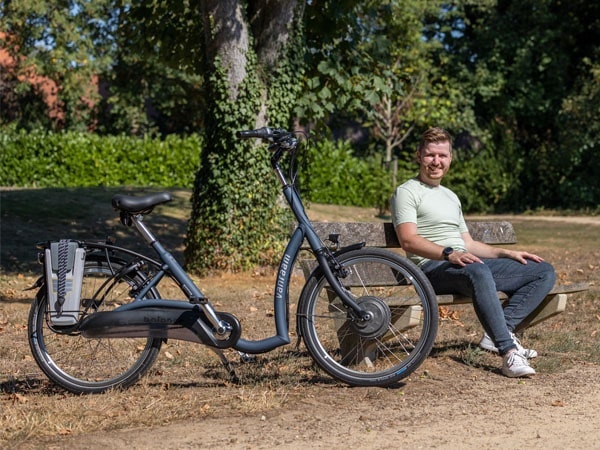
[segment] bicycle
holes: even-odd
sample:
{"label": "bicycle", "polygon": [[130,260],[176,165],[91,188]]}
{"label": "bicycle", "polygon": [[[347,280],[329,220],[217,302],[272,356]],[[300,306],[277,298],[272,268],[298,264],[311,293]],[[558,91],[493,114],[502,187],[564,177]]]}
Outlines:
{"label": "bicycle", "polygon": [[[341,249],[334,234],[325,245],[314,231],[295,185],[295,160],[299,142],[296,133],[264,127],[256,130],[239,131],[236,135],[239,139],[258,138],[270,144],[271,166],[283,187],[283,194],[297,221],[278,268],[274,292],[274,335],[263,339],[249,340],[243,339],[240,323],[234,315],[217,310],[142,220],[157,206],[171,200],[171,194],[163,192],[142,196],[114,195],[112,203],[124,225],[135,228],[157,255],[153,258],[116,245],[112,241],[96,242],[72,240],[38,243],[44,273],[35,284],[39,289],[31,307],[28,322],[29,344],[36,362],[48,378],[66,390],[77,393],[96,393],[132,385],[153,365],[165,339],[177,339],[206,345],[217,353],[233,379],[237,377],[223,350],[233,348],[244,358],[290,344],[289,285],[302,242],[307,239],[317,263],[300,293],[295,318],[297,332],[317,365],[335,379],[353,386],[389,386],[408,376],[424,361],[432,347],[437,333],[438,315],[436,298],[429,282],[420,269],[405,257],[385,250],[367,247],[361,242]],[[173,280],[183,295],[182,299],[162,299],[158,284],[166,277]],[[285,154],[290,154],[289,175],[284,174],[280,161]]]}

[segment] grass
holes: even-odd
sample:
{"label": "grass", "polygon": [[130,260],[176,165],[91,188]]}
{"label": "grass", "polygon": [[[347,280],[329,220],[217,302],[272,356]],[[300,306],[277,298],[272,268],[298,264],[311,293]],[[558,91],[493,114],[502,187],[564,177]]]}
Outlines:
{"label": "grass", "polygon": [[[195,344],[173,341],[164,346],[156,364],[145,378],[129,389],[91,396],[78,396],[66,393],[50,383],[36,366],[28,347],[26,329],[28,310],[36,291],[23,291],[34,282],[40,270],[36,260],[35,241],[65,237],[102,239],[108,234],[117,238],[119,244],[135,246],[131,231],[120,225],[109,203],[115,189],[64,189],[8,190],[0,190],[1,235],[0,262],[0,447],[13,446],[26,440],[104,430],[165,424],[179,420],[226,414],[259,414],[289,405],[309,396],[338,395],[345,388],[316,370],[303,348],[291,345],[258,357],[252,364],[242,363],[234,352],[228,353],[242,384],[232,385],[214,352]],[[554,264],[561,282],[589,282],[591,291],[570,296],[566,312],[526,331],[522,341],[543,355],[533,364],[539,373],[555,373],[581,361],[600,364],[600,247],[600,225],[542,220],[532,217],[512,216],[520,247],[538,253]],[[256,338],[270,333],[274,270],[263,269],[240,274],[220,274],[197,280],[217,307],[231,312],[241,319],[245,337]],[[434,349],[425,366],[425,375],[439,366],[444,370],[454,364],[492,372],[498,366],[496,357],[476,347],[481,330],[470,305],[460,305],[443,315]],[[181,255],[190,195],[188,191],[174,191],[175,201],[156,209],[148,221],[166,246]],[[308,212],[312,220],[352,221],[377,221],[376,210],[312,204]],[[303,281],[295,276],[291,290],[292,312]],[[292,329],[292,344],[297,342]]]}

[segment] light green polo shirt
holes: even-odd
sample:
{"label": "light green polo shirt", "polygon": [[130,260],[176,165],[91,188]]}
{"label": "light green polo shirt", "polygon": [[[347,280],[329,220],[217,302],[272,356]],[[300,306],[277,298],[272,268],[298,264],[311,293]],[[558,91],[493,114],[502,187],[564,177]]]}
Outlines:
{"label": "light green polo shirt", "polygon": [[[397,187],[391,198],[390,205],[394,227],[402,223],[411,222],[416,224],[418,234],[430,241],[445,247],[450,247],[460,251],[466,251],[465,243],[460,234],[468,231],[459,198],[449,189],[443,186],[433,187],[421,182],[416,178],[409,180]],[[430,260],[407,252],[407,256],[420,267]]]}

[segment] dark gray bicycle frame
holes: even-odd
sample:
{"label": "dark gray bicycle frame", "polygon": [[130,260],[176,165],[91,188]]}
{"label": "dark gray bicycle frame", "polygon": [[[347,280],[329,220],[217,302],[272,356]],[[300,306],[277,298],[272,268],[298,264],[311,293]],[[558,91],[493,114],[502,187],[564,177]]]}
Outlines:
{"label": "dark gray bicycle frame", "polygon": [[[363,311],[350,296],[331,270],[330,263],[334,262],[329,251],[323,244],[312,226],[303,206],[299,195],[293,186],[285,183],[283,190],[284,196],[298,221],[298,225],[292,234],[279,264],[274,290],[274,319],[276,335],[259,340],[247,340],[240,337],[232,346],[237,351],[253,354],[268,352],[276,348],[290,343],[288,313],[289,315],[289,285],[295,261],[305,238],[312,249],[324,276],[343,301],[360,317]],[[165,275],[174,279],[190,302],[190,308],[199,304],[211,325],[217,329],[222,323],[208,300],[172,255],[160,243],[144,223],[142,216],[132,217],[132,223],[144,238],[153,248],[159,256],[160,262],[130,250],[108,244],[101,243],[81,242],[85,247],[117,251],[137,257],[159,270],[135,295],[135,300],[125,307],[133,311],[138,307],[142,308],[150,303],[145,297],[152,289],[156,288]],[[173,300],[156,299],[151,301],[153,307],[157,308],[174,306]],[[127,266],[136,271],[139,263],[134,262]],[[281,180],[286,181],[282,174],[278,172]]]}

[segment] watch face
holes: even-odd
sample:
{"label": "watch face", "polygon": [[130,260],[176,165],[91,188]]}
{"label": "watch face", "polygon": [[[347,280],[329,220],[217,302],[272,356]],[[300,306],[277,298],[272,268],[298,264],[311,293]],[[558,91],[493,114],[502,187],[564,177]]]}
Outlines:
{"label": "watch face", "polygon": [[443,253],[444,259],[447,260],[450,254],[453,253],[454,249],[450,247],[446,247],[448,248],[444,248]]}

